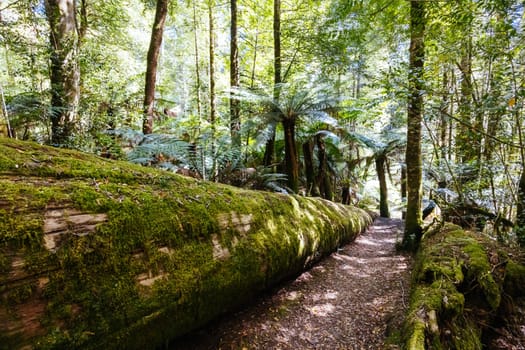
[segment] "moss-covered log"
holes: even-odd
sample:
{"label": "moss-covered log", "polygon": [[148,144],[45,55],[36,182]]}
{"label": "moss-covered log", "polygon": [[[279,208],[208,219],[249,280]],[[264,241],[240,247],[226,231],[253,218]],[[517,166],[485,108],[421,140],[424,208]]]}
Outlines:
{"label": "moss-covered log", "polygon": [[501,247],[486,237],[465,231],[458,226],[450,224],[446,224],[425,234],[415,261],[409,310],[405,322],[403,333],[405,337],[405,348],[411,350],[438,349],[481,350],[490,337],[485,332],[493,328],[493,323],[500,327],[505,323],[504,318],[508,316],[509,310],[524,295],[525,267],[515,260]]}
{"label": "moss-covered log", "polygon": [[203,324],[220,314],[248,301],[263,290],[299,272],[314,261],[352,239],[371,222],[369,215],[358,209],[318,199],[250,191],[182,177],[155,170],[95,157],[82,153],[4,139],[0,141],[0,349],[35,348],[152,348]]}

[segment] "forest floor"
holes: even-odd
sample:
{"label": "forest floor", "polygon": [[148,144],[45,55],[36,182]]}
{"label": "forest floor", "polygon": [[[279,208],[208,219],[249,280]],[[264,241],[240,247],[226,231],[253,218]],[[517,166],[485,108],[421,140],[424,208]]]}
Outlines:
{"label": "forest floor", "polygon": [[411,261],[410,257],[396,252],[395,244],[402,236],[403,222],[398,219],[377,218],[372,226],[352,243],[342,247],[336,252],[324,259],[294,280],[280,286],[261,298],[253,305],[236,313],[226,316],[204,329],[197,331],[170,345],[171,350],[240,349],[398,349],[395,345],[386,344],[388,335],[399,331],[408,302]]}

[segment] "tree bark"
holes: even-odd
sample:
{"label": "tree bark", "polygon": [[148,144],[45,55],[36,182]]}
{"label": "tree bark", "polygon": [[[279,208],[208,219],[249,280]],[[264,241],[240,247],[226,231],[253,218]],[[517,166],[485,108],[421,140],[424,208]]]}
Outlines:
{"label": "tree bark", "polygon": [[525,163],[522,164],[523,168],[521,174],[518,189],[518,196],[517,207],[516,220],[518,241],[521,247],[525,247]]}
{"label": "tree bark", "polygon": [[212,163],[211,178],[214,182],[218,180],[218,172],[216,152],[216,118],[215,83],[215,31],[214,24],[213,7],[215,4],[215,0],[209,0],[208,3],[209,36],[209,98],[210,110],[209,120],[211,127],[211,147]]}
{"label": "tree bark", "polygon": [[298,193],[299,175],[299,170],[297,149],[295,141],[295,118],[291,119],[284,119],[282,123],[283,124],[285,143],[285,163],[286,171],[288,178],[288,185],[294,193]]}
{"label": "tree bark", "polygon": [[197,114],[199,121],[200,126],[201,116],[201,82],[199,64],[199,60],[198,37],[197,13],[195,1],[193,1],[193,27],[194,35],[195,57],[195,68],[196,78],[195,82],[196,86],[196,100]]}
{"label": "tree bark", "polygon": [[[230,42],[230,87],[233,89],[239,87],[239,69],[238,46],[237,10],[237,0],[230,0],[231,19]],[[240,119],[240,108],[239,101],[231,96],[230,101],[230,128],[232,144],[234,148],[240,149],[241,143],[240,126],[241,128]]]}
{"label": "tree bark", "polygon": [[447,140],[448,138],[447,131],[448,133],[448,119],[447,112],[450,103],[449,98],[449,89],[448,68],[446,65],[443,72],[442,95],[443,93],[440,109],[440,121],[439,126],[440,140],[439,147],[440,145],[440,150],[439,154],[442,160],[446,160],[447,156],[447,152],[448,144]]}
{"label": "tree bark", "polygon": [[[279,99],[279,86],[282,82],[281,71],[281,0],[274,0],[273,25],[274,53],[274,98],[277,102]],[[275,142],[275,128],[272,132],[266,143],[264,158],[264,166],[270,166],[273,162]]]}
{"label": "tree bark", "polygon": [[51,55],[50,59],[51,103],[52,108],[51,117],[51,143],[55,145],[61,145],[65,144],[74,131],[75,124],[77,120],[80,91],[79,87],[80,75],[78,60],[78,36],[76,18],[76,8],[74,0],[46,0],[45,7],[47,18],[50,28],[50,37]]}
{"label": "tree bark", "polygon": [[147,66],[145,80],[144,116],[143,123],[143,134],[150,134],[153,132],[154,110],[155,94],[158,62],[162,43],[165,21],[167,16],[169,0],[157,0],[156,10],[147,58]]}
{"label": "tree bark", "polygon": [[317,187],[315,183],[315,173],[313,157],[313,145],[311,140],[310,140],[302,144],[305,171],[306,179],[306,196],[319,196],[319,192]]}
{"label": "tree bark", "polygon": [[332,186],[329,174],[328,173],[328,162],[324,140],[322,135],[316,135],[316,141],[318,152],[318,156],[319,164],[317,180],[318,187],[321,195],[324,199],[332,200],[333,198]]}
{"label": "tree bark", "polygon": [[425,2],[422,1],[412,0],[411,4],[410,19],[411,17],[410,28],[411,37],[410,44],[409,71],[409,91],[407,129],[406,166],[407,170],[407,208],[405,222],[405,230],[403,240],[403,245],[405,249],[411,250],[416,249],[422,235],[422,214],[421,210],[422,192],[422,169],[421,140],[422,124],[424,80],[424,58],[425,48],[424,44],[425,22]]}
{"label": "tree bark", "polygon": [[386,178],[385,166],[386,158],[384,154],[379,154],[375,159],[376,171],[378,178],[379,182],[380,196],[380,203],[379,207],[380,211],[380,216],[383,217],[388,218],[390,217],[388,201],[388,194]]}

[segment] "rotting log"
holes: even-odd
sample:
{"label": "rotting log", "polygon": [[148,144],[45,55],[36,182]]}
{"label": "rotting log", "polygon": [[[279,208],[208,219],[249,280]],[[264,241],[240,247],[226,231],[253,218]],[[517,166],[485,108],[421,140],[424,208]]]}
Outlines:
{"label": "rotting log", "polygon": [[[505,247],[478,233],[470,232],[447,222],[443,227],[437,226],[425,233],[415,260],[415,266],[413,271],[410,301],[402,332],[405,349],[410,350],[439,349],[480,350],[495,339],[494,331],[501,327],[507,327],[504,334],[514,333],[512,322],[507,322],[511,315],[520,312],[521,305],[525,305],[525,293],[523,288],[525,280],[525,266],[523,266],[523,255],[507,252]],[[523,332],[518,328],[517,333]]]}
{"label": "rotting log", "polygon": [[295,274],[344,243],[353,240],[372,220],[363,210],[323,200],[251,191],[197,180],[121,162],[112,161],[77,152],[7,139],[0,140],[0,349],[41,348],[109,348],[136,349],[153,348],[204,324],[218,315],[249,301],[260,292]]}

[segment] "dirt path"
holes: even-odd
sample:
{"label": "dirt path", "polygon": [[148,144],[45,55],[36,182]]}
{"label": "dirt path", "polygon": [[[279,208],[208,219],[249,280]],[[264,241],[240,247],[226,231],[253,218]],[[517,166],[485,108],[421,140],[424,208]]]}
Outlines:
{"label": "dirt path", "polygon": [[249,308],[224,318],[206,329],[196,332],[172,345],[170,349],[343,349],[397,349],[384,343],[389,331],[398,329],[406,307],[409,288],[409,258],[395,253],[395,243],[402,233],[402,220],[377,218],[372,227],[354,242],[345,246],[294,280],[284,285]]}

